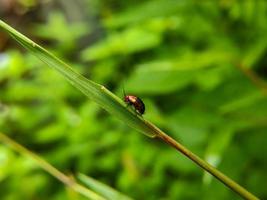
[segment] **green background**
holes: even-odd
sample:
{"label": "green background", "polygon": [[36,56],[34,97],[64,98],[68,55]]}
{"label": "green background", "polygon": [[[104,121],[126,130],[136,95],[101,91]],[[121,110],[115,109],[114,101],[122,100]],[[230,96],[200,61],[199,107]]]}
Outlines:
{"label": "green background", "polygon": [[[105,86],[119,96],[123,96],[123,85],[127,93],[134,94],[142,98],[146,105],[145,118],[156,124],[199,156],[205,159],[253,193],[262,199],[267,199],[267,100],[267,85],[264,80],[267,76],[267,3],[262,0],[229,1],[163,0],[142,1],[128,0],[79,0],[75,1],[67,0],[8,0],[0,2],[0,17],[11,25],[60,57],[85,76]],[[239,199],[239,197],[223,185],[206,174],[189,160],[158,140],[153,140],[135,131],[105,112],[69,84],[66,80],[15,43],[8,35],[0,31],[0,130],[28,148],[37,153],[66,174],[71,175],[80,172],[94,178],[135,199]],[[21,156],[0,143],[0,198],[4,200],[23,199],[85,199],[63,188],[64,186],[37,166],[30,158]]]}

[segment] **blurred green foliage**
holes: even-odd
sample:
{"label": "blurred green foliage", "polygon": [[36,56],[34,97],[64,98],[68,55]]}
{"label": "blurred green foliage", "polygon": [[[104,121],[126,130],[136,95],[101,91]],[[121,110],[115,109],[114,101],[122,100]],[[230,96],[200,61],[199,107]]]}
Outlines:
{"label": "blurred green foliage", "polygon": [[[107,0],[47,1],[43,3],[38,1],[14,0],[13,7],[5,10],[4,3],[0,3],[0,18],[13,23],[19,30],[51,50],[89,78],[104,85],[121,96],[123,84],[127,93],[133,93],[142,98],[146,104],[147,111],[144,117],[154,122],[194,152],[209,161],[250,191],[263,199],[267,199],[267,154],[267,130],[267,108],[266,93],[235,66],[240,63],[260,79],[267,79],[266,69],[267,57],[267,2],[253,0],[239,1],[235,0],[205,1],[205,3],[192,0],[187,1],[161,0],[139,1]],[[71,174],[81,173],[91,176],[136,199],[237,199],[238,197],[218,182],[210,177],[184,157],[160,142],[149,139],[129,128],[106,113],[65,81],[62,77],[29,54],[22,51],[2,36],[0,42],[2,49],[0,56],[0,130],[39,154],[62,171]],[[65,191],[62,185],[37,167],[30,159],[17,155],[5,146],[0,145],[0,198],[5,200],[18,199],[79,199],[79,197]]]}

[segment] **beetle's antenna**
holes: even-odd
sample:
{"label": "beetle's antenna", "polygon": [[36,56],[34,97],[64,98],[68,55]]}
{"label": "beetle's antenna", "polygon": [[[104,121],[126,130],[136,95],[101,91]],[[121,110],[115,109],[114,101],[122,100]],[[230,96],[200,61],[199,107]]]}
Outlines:
{"label": "beetle's antenna", "polygon": [[124,87],[124,84],[123,86],[123,94],[124,98],[126,95]]}

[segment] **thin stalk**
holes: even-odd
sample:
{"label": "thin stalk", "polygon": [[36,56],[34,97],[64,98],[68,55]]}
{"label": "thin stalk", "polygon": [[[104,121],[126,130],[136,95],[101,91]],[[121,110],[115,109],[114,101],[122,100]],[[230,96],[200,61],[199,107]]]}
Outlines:
{"label": "thin stalk", "polygon": [[243,198],[249,200],[259,200],[259,198],[255,196],[244,188],[225,175],[217,169],[196,155],[181,144],[171,137],[149,122],[148,125],[149,126],[155,131],[155,133],[159,139],[163,140],[163,141],[177,150],[191,160],[203,169],[209,173],[220,181]]}
{"label": "thin stalk", "polygon": [[74,179],[69,177],[60,171],[43,159],[36,154],[21,145],[10,138],[4,134],[0,132],[0,141],[4,143],[14,150],[15,151],[31,158],[44,170],[50,174],[68,187],[80,194],[90,199],[97,200],[104,200],[106,199],[102,197],[96,193],[77,183]]}

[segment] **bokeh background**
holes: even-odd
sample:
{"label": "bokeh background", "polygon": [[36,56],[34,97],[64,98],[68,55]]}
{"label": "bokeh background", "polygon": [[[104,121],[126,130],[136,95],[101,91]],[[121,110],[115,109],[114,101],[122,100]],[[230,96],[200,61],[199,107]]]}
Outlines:
{"label": "bokeh background", "polygon": [[[0,0],[0,18],[48,49],[71,65],[77,71],[96,82],[102,84],[121,97],[123,84],[127,93],[135,94],[144,100],[147,110],[144,117],[152,121],[191,150],[217,167],[250,191],[263,199],[267,199],[267,88],[265,80],[267,76],[267,3],[263,0],[221,0],[217,1],[177,0],[152,0],[146,1],[124,0]],[[104,111],[74,88],[61,76],[23,49],[1,30],[0,38],[0,130],[44,158],[63,172],[70,175],[80,172],[92,177],[136,199],[154,200],[159,199],[205,199],[230,200],[239,198],[225,186],[204,173],[200,168],[174,150],[157,140],[153,140],[133,130]],[[29,158],[16,153],[0,143],[0,200],[27,199],[35,200],[56,199],[84,199],[69,193],[65,186],[43,171]]]}

